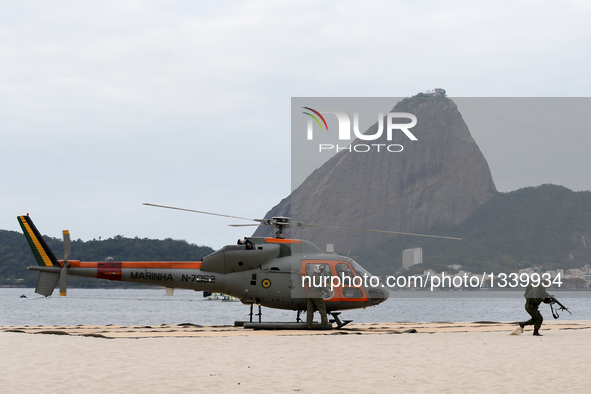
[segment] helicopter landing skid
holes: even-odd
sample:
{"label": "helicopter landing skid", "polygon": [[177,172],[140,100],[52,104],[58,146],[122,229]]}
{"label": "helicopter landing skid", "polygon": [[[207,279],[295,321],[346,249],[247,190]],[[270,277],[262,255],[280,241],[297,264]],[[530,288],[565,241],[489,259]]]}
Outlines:
{"label": "helicopter landing skid", "polygon": [[[258,304],[259,311],[257,315],[253,313],[253,308],[254,304],[250,304],[249,322],[243,321],[235,321],[233,326],[255,329],[306,329],[307,327],[305,322],[300,317],[302,311],[298,309],[297,313],[296,322],[294,323],[284,322],[286,323],[278,322],[272,322],[264,323],[261,321],[262,313],[260,304]],[[353,321],[354,320],[346,320],[342,321],[339,316],[342,312],[328,312],[332,317],[327,326],[322,326],[318,323],[314,322],[312,325],[312,329],[332,329],[335,322],[337,326],[336,329],[340,329]],[[253,322],[253,315],[258,317],[258,323]]]}
{"label": "helicopter landing skid", "polygon": [[246,329],[263,330],[329,330],[333,329],[332,322],[324,326],[317,322],[313,323],[311,328],[308,328],[305,322],[300,323],[294,322],[272,322],[254,323],[244,322],[242,326]]}
{"label": "helicopter landing skid", "polygon": [[341,312],[331,312],[333,313],[329,313],[333,318],[334,319],[330,320],[330,323],[336,323],[337,325],[337,329],[339,329],[352,322],[354,320],[347,320],[341,321],[339,317],[339,316]]}
{"label": "helicopter landing skid", "polygon": [[235,321],[234,324],[235,327],[241,327],[246,323],[253,323],[253,315],[258,317],[258,322],[261,323],[262,321],[262,313],[261,306],[262,305],[258,304],[258,313],[255,314],[253,311],[254,304],[250,304],[249,322],[243,321]]}
{"label": "helicopter landing skid", "polygon": [[[329,314],[334,318],[330,320],[330,323],[336,323],[337,325],[337,329],[339,329],[345,326],[353,321],[354,320],[347,320],[341,321],[339,317],[339,316],[341,312],[330,312]],[[296,322],[299,323],[304,321],[300,318],[300,316],[302,311],[298,309],[297,313]]]}

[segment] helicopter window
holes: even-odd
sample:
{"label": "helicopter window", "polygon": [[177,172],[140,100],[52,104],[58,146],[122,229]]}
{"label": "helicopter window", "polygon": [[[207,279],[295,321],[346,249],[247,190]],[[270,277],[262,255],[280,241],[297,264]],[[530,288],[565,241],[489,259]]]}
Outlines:
{"label": "helicopter window", "polygon": [[371,274],[357,263],[356,261],[352,260],[350,262],[352,266],[356,271],[359,275],[363,274],[370,278],[377,278],[378,282],[378,283],[382,283],[381,279],[378,277]]}
{"label": "helicopter window", "polygon": [[340,278],[349,277],[351,278],[356,277],[354,273],[351,269],[348,264],[344,263],[338,263],[335,268],[336,270],[337,276]]}
{"label": "helicopter window", "polygon": [[342,289],[343,295],[346,298],[361,298],[363,297],[363,293],[361,289],[357,287],[345,287]]}
{"label": "helicopter window", "polygon": [[351,262],[351,265],[356,271],[359,275],[364,274],[368,274],[366,275],[370,277],[374,275],[371,274],[355,261],[351,259],[350,264]]}
{"label": "helicopter window", "polygon": [[[314,266],[317,265],[317,264],[309,263],[306,266],[306,270],[305,268],[306,275],[310,276],[311,275],[314,273]],[[324,266],[323,275],[324,276],[330,276],[332,275],[330,267],[328,264],[318,264],[320,265]]]}

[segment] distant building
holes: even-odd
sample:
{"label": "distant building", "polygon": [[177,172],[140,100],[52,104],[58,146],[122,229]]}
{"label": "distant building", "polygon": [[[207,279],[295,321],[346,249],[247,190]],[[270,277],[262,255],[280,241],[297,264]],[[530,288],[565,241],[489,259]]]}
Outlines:
{"label": "distant building", "polygon": [[567,271],[567,273],[569,273],[575,278],[583,278],[583,273],[581,269],[576,269],[574,268]]}
{"label": "distant building", "polygon": [[436,89],[426,91],[422,93],[419,93],[419,95],[426,96],[445,97],[447,96],[446,94],[446,90],[441,88],[434,88]]}
{"label": "distant building", "polygon": [[423,256],[422,252],[422,248],[413,248],[411,249],[407,249],[403,251],[402,256],[402,267],[407,269],[413,265],[420,264],[424,261],[422,261]]}
{"label": "distant building", "polygon": [[435,96],[439,96],[444,97],[446,96],[446,92],[445,89],[439,88],[435,88],[434,90]]}
{"label": "distant building", "polygon": [[557,269],[556,272],[558,276],[559,274],[562,279],[564,276],[564,269]]}

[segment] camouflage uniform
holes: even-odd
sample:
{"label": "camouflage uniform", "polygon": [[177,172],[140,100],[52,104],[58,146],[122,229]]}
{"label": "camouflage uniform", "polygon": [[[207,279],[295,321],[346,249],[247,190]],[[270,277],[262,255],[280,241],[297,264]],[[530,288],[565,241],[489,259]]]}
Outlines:
{"label": "camouflage uniform", "polygon": [[307,328],[312,328],[312,325],[314,312],[316,309],[320,313],[321,319],[321,326],[325,326],[329,324],[328,323],[326,308],[324,300],[322,297],[322,286],[314,286],[315,282],[317,285],[322,280],[323,276],[321,273],[312,272],[311,276],[310,274],[311,281],[310,285],[308,289],[307,308]]}
{"label": "camouflage uniform", "polygon": [[539,306],[542,302],[551,297],[545,290],[545,288],[541,284],[534,288],[530,283],[526,289],[524,296],[526,298],[525,309],[531,317],[531,319],[525,322],[521,322],[520,325],[522,328],[528,325],[534,325],[534,335],[539,336],[539,330],[541,326],[543,321],[543,317],[539,311]]}

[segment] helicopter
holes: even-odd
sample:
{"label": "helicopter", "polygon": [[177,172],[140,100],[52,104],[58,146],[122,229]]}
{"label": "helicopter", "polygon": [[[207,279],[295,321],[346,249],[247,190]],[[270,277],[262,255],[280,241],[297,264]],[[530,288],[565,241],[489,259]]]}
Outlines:
{"label": "helicopter", "polygon": [[51,296],[58,283],[60,296],[67,296],[67,276],[70,275],[167,287],[167,294],[172,295],[175,288],[189,289],[209,293],[219,293],[239,299],[243,304],[250,305],[250,324],[253,319],[253,308],[255,304],[259,307],[258,317],[261,322],[261,306],[287,310],[297,311],[297,322],[301,321],[299,314],[307,308],[307,286],[305,279],[317,265],[322,265],[326,279],[339,278],[338,282],[325,279],[323,294],[327,311],[333,318],[339,329],[351,320],[341,321],[339,317],[340,311],[375,306],[387,300],[389,296],[388,288],[351,258],[338,255],[331,251],[325,252],[310,241],[286,238],[286,230],[291,227],[315,227],[454,239],[460,238],[377,230],[368,230],[310,224],[294,221],[287,217],[277,217],[262,219],[253,219],[161,205],[144,203],[144,205],[252,221],[275,228],[274,237],[245,237],[233,245],[228,245],[202,258],[202,261],[182,262],[163,261],[157,262],[86,262],[69,259],[71,245],[69,230],[63,230],[64,259],[59,261],[48,246],[28,215],[18,216],[19,223],[39,265],[26,268],[39,273],[35,292],[46,297]]}

